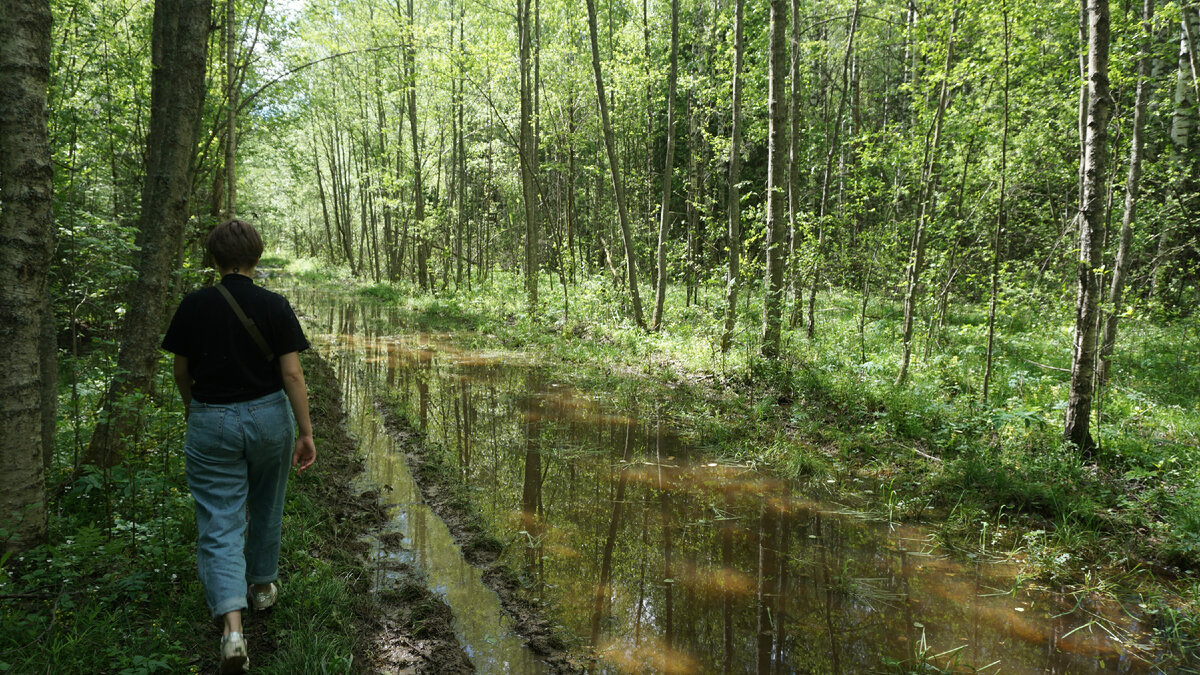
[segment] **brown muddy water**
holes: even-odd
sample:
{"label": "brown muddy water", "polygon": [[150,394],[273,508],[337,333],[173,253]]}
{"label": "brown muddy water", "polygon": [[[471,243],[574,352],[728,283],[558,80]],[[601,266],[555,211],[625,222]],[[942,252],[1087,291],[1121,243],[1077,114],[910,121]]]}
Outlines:
{"label": "brown muddy water", "polygon": [[1120,603],[1029,588],[1015,563],[959,562],[937,548],[926,528],[876,520],[817,497],[797,486],[709,456],[657,422],[649,399],[633,409],[617,409],[602,392],[579,391],[554,378],[535,354],[465,348],[451,336],[408,333],[387,307],[290,290],[314,343],[338,362],[354,432],[368,455],[368,480],[381,487],[394,513],[393,528],[405,536],[405,561],[425,569],[432,589],[446,599],[455,616],[455,632],[481,672],[540,672],[544,668],[520,642],[492,593],[455,547],[444,525],[426,506],[370,401],[382,390],[400,398],[418,421],[433,451],[446,453],[494,531],[511,538],[506,560],[532,580],[527,592],[585,644],[595,645],[598,672],[704,673],[723,672],[837,673],[902,672],[926,662],[954,672],[1016,673],[1163,673],[1137,645],[1149,642],[1134,601]]}

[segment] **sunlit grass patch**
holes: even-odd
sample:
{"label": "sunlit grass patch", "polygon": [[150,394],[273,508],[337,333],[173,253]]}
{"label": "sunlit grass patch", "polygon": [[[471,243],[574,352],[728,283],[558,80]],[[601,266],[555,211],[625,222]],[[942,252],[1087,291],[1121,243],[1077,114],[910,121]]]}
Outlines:
{"label": "sunlit grass patch", "polygon": [[342,266],[336,266],[326,262],[311,258],[299,258],[289,261],[285,268],[285,272],[300,280],[312,283],[326,282],[336,279],[343,279],[349,277],[349,271]]}
{"label": "sunlit grass patch", "polygon": [[[353,654],[356,638],[348,628],[352,622],[352,606],[348,599],[353,596],[353,587],[335,571],[310,558],[296,574],[289,576],[286,586],[280,588],[288,597],[278,603],[269,619],[269,630],[260,622],[259,637],[272,639],[277,646],[269,658],[255,664],[254,671],[273,673],[353,673]],[[248,633],[252,641],[255,635]]]}
{"label": "sunlit grass patch", "polygon": [[367,286],[363,286],[357,290],[357,294],[363,297],[387,303],[397,303],[402,299],[403,295],[394,285],[382,283],[377,283]]}
{"label": "sunlit grass patch", "polygon": [[258,265],[259,268],[287,268],[292,261],[291,257],[290,257],[277,252],[269,254],[265,254],[261,256]]}

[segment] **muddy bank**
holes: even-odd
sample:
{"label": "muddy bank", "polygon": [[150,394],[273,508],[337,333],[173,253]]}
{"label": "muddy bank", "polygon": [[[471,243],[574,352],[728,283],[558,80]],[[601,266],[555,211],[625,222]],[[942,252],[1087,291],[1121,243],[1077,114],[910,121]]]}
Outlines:
{"label": "muddy bank", "polygon": [[294,481],[290,489],[301,491],[325,509],[327,517],[311,524],[314,531],[312,556],[330,563],[333,573],[351,579],[355,595],[352,631],[357,638],[354,654],[355,672],[374,673],[461,673],[475,670],[453,632],[450,609],[442,600],[427,589],[418,571],[386,554],[387,550],[403,548],[399,537],[378,537],[375,555],[371,555],[370,537],[380,531],[388,517],[375,492],[357,492],[351,481],[363,470],[355,441],[347,434],[341,388],[332,367],[313,351],[304,353],[303,363],[309,386],[310,408],[318,442],[318,461],[302,480]]}
{"label": "muddy bank", "polygon": [[564,673],[582,672],[584,668],[581,658],[573,653],[568,646],[564,630],[554,625],[523,593],[521,582],[513,571],[498,561],[505,545],[489,533],[477,511],[470,502],[465,486],[437,454],[429,451],[423,442],[421,434],[401,415],[397,413],[395,403],[380,397],[376,402],[390,434],[404,450],[407,461],[427,503],[446,524],[466,560],[481,570],[483,582],[497,594],[504,610],[512,620],[516,630],[530,648],[553,672]]}

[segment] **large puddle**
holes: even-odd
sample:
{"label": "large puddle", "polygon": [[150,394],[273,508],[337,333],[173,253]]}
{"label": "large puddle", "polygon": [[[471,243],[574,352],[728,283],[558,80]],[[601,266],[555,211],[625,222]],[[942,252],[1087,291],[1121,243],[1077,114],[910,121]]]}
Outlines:
{"label": "large puddle", "polygon": [[898,671],[926,663],[951,671],[999,673],[1158,673],[1131,645],[1147,642],[1140,619],[1116,603],[1026,588],[1015,565],[957,562],[938,550],[923,529],[877,521],[807,496],[796,487],[741,466],[722,464],[688,446],[657,422],[653,409],[615,410],[601,392],[582,392],[550,379],[533,354],[466,350],[447,337],[407,334],[386,308],[290,292],[315,342],[339,355],[355,435],[365,443],[372,480],[385,486],[415,563],[429,572],[431,586],[451,604],[460,637],[483,672],[537,672],[539,666],[507,629],[497,602],[455,550],[443,525],[424,505],[369,402],[380,386],[403,400],[433,443],[461,473],[491,526],[525,544],[511,547],[509,563],[527,572],[531,595],[584,642],[596,645],[601,672],[786,672],[849,673]]}
{"label": "large puddle", "polygon": [[[429,588],[442,597],[452,609],[455,634],[480,673],[539,673],[545,670],[540,662],[525,646],[503,613],[498,596],[484,585],[479,571],[464,560],[446,525],[424,502],[396,441],[385,431],[382,419],[373,406],[379,387],[371,369],[363,369],[361,361],[353,351],[344,351],[335,358],[339,379],[342,384],[349,431],[357,439],[365,460],[364,480],[377,490],[391,517],[386,533],[397,533],[404,538],[401,546],[383,546],[379,540],[372,542],[372,555],[415,566],[424,571]],[[375,579],[375,588],[387,588],[389,579]],[[379,565],[377,575],[390,575],[387,565]]]}

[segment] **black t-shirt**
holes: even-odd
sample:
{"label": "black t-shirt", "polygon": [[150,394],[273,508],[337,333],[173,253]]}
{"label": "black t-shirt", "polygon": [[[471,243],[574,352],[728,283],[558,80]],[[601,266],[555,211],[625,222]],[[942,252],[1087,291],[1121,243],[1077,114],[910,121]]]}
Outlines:
{"label": "black t-shirt", "polygon": [[284,297],[256,286],[250,278],[239,274],[228,274],[221,281],[262,334],[277,358],[269,362],[217,287],[208,287],[191,293],[184,297],[172,319],[162,343],[163,349],[187,358],[189,371],[193,380],[192,395],[195,400],[207,403],[230,403],[254,399],[280,390],[283,385],[278,359],[280,355],[307,349],[309,344],[291,306]]}

